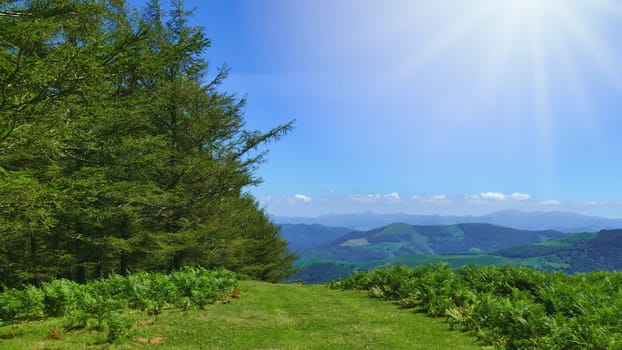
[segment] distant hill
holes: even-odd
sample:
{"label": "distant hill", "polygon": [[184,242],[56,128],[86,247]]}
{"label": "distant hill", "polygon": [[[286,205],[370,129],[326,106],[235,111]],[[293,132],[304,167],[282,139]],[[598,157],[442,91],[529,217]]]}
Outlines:
{"label": "distant hill", "polygon": [[507,210],[489,214],[479,217],[484,222],[492,223],[510,227],[531,230],[551,229],[569,233],[584,232],[594,232],[606,229],[622,229],[622,219],[612,219],[578,214],[570,212],[555,211],[549,212],[526,212],[515,210]]}
{"label": "distant hill", "polygon": [[288,243],[290,251],[300,251],[321,246],[338,239],[344,235],[352,231],[353,229],[337,227],[329,227],[317,224],[313,224],[309,225],[305,224],[280,224],[281,229],[280,233]]}
{"label": "distant hill", "polygon": [[300,271],[290,278],[293,281],[298,280],[302,280],[308,283],[322,283],[339,278],[347,277],[356,271],[367,271],[376,268],[395,266],[399,265],[414,266],[435,263],[448,263],[454,267],[458,267],[468,264],[479,266],[486,265],[495,265],[502,266],[507,265],[518,266],[525,265],[522,259],[516,259],[484,254],[476,254],[474,255],[405,255],[388,259],[364,262],[352,262],[321,260],[313,260],[305,261],[299,265]]}
{"label": "distant hill", "polygon": [[[292,279],[302,279],[308,282],[322,282],[335,278],[347,276],[354,271],[399,264],[416,265],[433,262],[450,262],[454,267],[469,263],[479,265],[487,264],[528,266],[544,270],[561,270],[569,273],[600,270],[622,270],[622,220],[588,216],[566,212],[525,212],[513,210],[507,210],[481,216],[389,215],[361,214],[338,216],[327,216],[315,219],[301,218],[291,218],[287,220],[312,222],[318,220],[327,224],[345,226],[338,228],[316,224],[282,224],[282,233],[292,249],[301,254],[296,266],[302,269]],[[375,222],[382,222],[379,228],[355,231],[345,227],[367,227]]]}
{"label": "distant hill", "polygon": [[578,214],[570,212],[555,211],[551,212],[530,212],[515,210],[506,210],[480,216],[469,216],[414,215],[402,214],[378,214],[368,213],[337,215],[327,215],[314,218],[302,217],[272,217],[276,223],[303,224],[320,224],[326,226],[346,227],[357,230],[368,230],[397,222],[401,222],[413,225],[448,225],[466,223],[487,223],[524,230],[555,230],[568,233],[583,232],[594,232],[604,229],[615,229],[622,228],[622,219],[612,219]]}
{"label": "distant hill", "polygon": [[580,233],[536,243],[510,246],[488,254],[414,255],[405,255],[378,260],[353,262],[312,259],[299,262],[300,271],[291,278],[295,279],[302,279],[309,283],[316,283],[325,282],[332,279],[345,277],[358,270],[369,270],[374,268],[401,265],[414,266],[438,262],[445,262],[457,267],[467,264],[480,265],[503,265],[526,266],[542,270],[555,271],[563,271],[567,273],[576,273],[602,270],[607,271],[622,270],[622,230],[604,230],[594,233]]}
{"label": "distant hill", "polygon": [[554,270],[562,270],[569,273],[584,272],[598,270],[610,271],[615,270],[622,270],[622,230],[603,230],[596,233],[582,233],[572,235],[562,238],[534,244],[530,244],[507,247],[496,252],[496,255],[509,258],[528,259],[545,269]]}
{"label": "distant hill", "polygon": [[465,254],[495,251],[512,245],[541,242],[548,239],[566,236],[562,232],[550,230],[542,231],[534,231],[520,230],[489,224],[474,224],[414,226],[402,223],[398,223],[367,231],[357,231],[351,232],[332,242],[318,248],[302,251],[300,260],[336,260],[350,262],[361,262],[387,259],[405,255],[419,254],[424,255]]}

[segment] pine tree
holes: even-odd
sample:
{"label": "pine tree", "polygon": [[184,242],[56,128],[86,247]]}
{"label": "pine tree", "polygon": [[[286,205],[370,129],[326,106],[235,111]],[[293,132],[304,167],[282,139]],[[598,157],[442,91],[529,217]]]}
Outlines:
{"label": "pine tree", "polygon": [[53,229],[57,222],[53,210],[61,205],[56,192],[50,185],[49,180],[58,177],[59,162],[64,156],[68,115],[70,111],[65,104],[65,98],[80,93],[85,80],[84,70],[89,64],[93,46],[90,37],[95,37],[94,20],[102,8],[93,3],[57,1],[16,1],[0,3],[0,170],[1,174],[0,191],[0,240],[4,251],[0,260],[0,271],[7,284],[23,280],[38,283],[41,279],[56,273],[56,267],[63,261],[53,247]]}
{"label": "pine tree", "polygon": [[128,11],[123,1],[96,2],[92,1],[30,1],[0,4],[0,88],[3,94],[0,109],[0,273],[4,285],[15,285],[23,281],[36,282],[58,276],[81,279],[131,270],[176,269],[186,264],[228,267],[261,279],[277,280],[290,274],[294,256],[288,255],[285,243],[246,189],[260,181],[253,173],[265,156],[264,145],[281,137],[291,129],[291,123],[281,125],[267,132],[245,130],[243,112],[244,100],[218,90],[227,73],[227,67],[220,68],[211,80],[206,80],[208,64],[202,57],[210,43],[199,28],[189,26],[182,1],[174,1],[167,17],[158,1],[149,2],[143,17]]}
{"label": "pine tree", "polygon": [[[265,133],[245,130],[242,112],[245,101],[217,90],[227,73],[226,67],[219,69],[215,77],[206,84],[202,85],[208,65],[201,55],[210,44],[200,29],[186,25],[188,13],[184,11],[182,1],[173,1],[169,19],[164,22],[159,1],[151,1],[147,8],[145,20],[150,29],[150,62],[165,61],[157,64],[158,71],[152,81],[155,99],[151,105],[151,119],[157,133],[168,141],[152,179],[161,192],[160,198],[154,198],[153,202],[160,204],[154,220],[157,224],[152,236],[153,240],[159,244],[165,256],[169,257],[168,268],[180,268],[187,258],[198,263],[196,257],[214,248],[209,245],[210,237],[214,232],[203,228],[221,220],[221,208],[228,201],[242,198],[245,187],[259,183],[253,175],[256,165],[262,161],[264,154],[255,150],[262,145],[279,138],[291,129],[291,124],[281,125]],[[230,241],[236,236],[233,232],[237,218],[228,214],[229,221],[223,224],[217,229],[230,232]],[[254,211],[261,212],[254,204]],[[286,254],[284,248],[279,254]]]}

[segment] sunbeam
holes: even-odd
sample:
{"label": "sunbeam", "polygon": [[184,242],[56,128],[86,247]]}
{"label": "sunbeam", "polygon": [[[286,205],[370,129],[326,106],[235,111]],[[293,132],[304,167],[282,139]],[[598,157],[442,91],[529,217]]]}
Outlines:
{"label": "sunbeam", "polygon": [[[586,86],[590,84],[578,70],[578,66],[588,63],[622,94],[622,74],[618,56],[605,40],[598,35],[598,23],[593,22],[605,5],[608,9],[620,7],[610,2],[602,1],[592,3],[557,0],[514,0],[502,1],[483,0],[475,2],[461,14],[453,13],[422,42],[412,47],[412,54],[406,55],[405,61],[394,70],[396,84],[405,87],[432,69],[454,69],[449,61],[470,73],[445,88],[446,104],[438,113],[440,120],[433,123],[457,130],[487,125],[502,125],[510,142],[529,134],[538,153],[535,157],[544,182],[554,184],[556,171],[556,147],[560,126],[569,116],[564,111],[572,111],[573,123],[583,125],[589,132],[588,137],[598,138],[598,127],[593,119],[590,96]],[[559,96],[573,96],[565,108],[560,108]],[[490,113],[492,107],[501,112]],[[452,76],[445,70],[440,73]]]}
{"label": "sunbeam", "polygon": [[[523,191],[541,199],[561,201],[596,196],[613,198],[607,181],[622,176],[622,167],[611,166],[612,160],[617,159],[622,89],[622,56],[619,43],[622,36],[622,3],[611,0],[427,0],[302,0],[298,2],[275,0],[268,12],[255,2],[247,16],[257,22],[250,32],[260,32],[265,26],[271,33],[253,47],[263,47],[272,54],[249,62],[266,64],[259,73],[268,73],[269,79],[250,78],[258,88],[248,94],[275,97],[257,109],[263,112],[280,106],[275,116],[289,108],[300,122],[299,132],[313,140],[323,139],[309,154],[304,173],[313,174],[314,169],[331,164],[332,174],[322,177],[336,182],[324,186],[367,191],[392,191],[386,183],[408,191],[459,193],[489,191]],[[283,151],[297,162],[301,155],[292,150],[315,141],[292,141],[297,146]],[[368,190],[365,183],[382,179],[382,183]],[[294,107],[302,101],[308,103],[300,114]],[[285,181],[277,170],[265,175]],[[271,14],[265,20],[256,15],[262,11]],[[298,190],[293,183],[293,193],[314,194]],[[315,166],[322,157],[332,159]],[[242,58],[254,57],[249,51]],[[362,174],[352,180],[351,173]]]}
{"label": "sunbeam", "polygon": [[396,75],[391,79],[399,82],[410,79],[434,59],[443,54],[461,39],[468,35],[487,14],[488,10],[484,7],[479,7],[474,10],[466,14],[441,33],[436,35],[430,40],[423,44],[423,47],[418,46],[414,46],[412,52],[404,58],[401,64],[395,71]]}
{"label": "sunbeam", "polygon": [[576,43],[581,46],[582,52],[588,55],[592,59],[595,66],[602,75],[602,77],[620,92],[622,93],[622,70],[620,69],[619,58],[608,44],[602,40],[600,36],[594,33],[590,26],[581,19],[575,11],[572,11],[568,8],[564,8],[563,15],[567,24],[566,28],[571,31]]}

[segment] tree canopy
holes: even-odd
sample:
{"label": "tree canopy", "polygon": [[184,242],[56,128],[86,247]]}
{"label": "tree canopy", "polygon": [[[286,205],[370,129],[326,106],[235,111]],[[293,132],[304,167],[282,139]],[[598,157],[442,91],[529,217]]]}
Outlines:
{"label": "tree canopy", "polygon": [[266,153],[266,145],[284,136],[292,127],[291,121],[267,131],[246,130],[243,112],[245,100],[219,89],[228,72],[228,67],[212,68],[203,56],[210,43],[201,28],[191,26],[182,0],[173,0],[166,8],[157,0],[150,1],[142,11],[131,9],[123,0],[105,1],[0,1],[0,283],[12,286],[60,277],[84,279],[137,270],[172,270],[187,265],[230,268],[260,279],[275,281],[290,275],[294,256],[287,252],[286,243],[247,189],[261,181],[255,174]]}

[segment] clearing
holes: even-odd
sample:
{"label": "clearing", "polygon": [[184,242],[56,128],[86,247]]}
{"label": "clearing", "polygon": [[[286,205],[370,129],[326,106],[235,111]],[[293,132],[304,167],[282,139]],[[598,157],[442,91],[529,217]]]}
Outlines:
{"label": "clearing", "polygon": [[[209,305],[203,310],[183,311],[169,308],[158,316],[148,316],[141,312],[129,313],[136,322],[131,337],[119,344],[109,345],[105,343],[105,332],[86,330],[62,331],[63,319],[59,318],[22,323],[17,326],[5,326],[0,328],[2,338],[15,337],[10,339],[0,339],[0,349],[238,349],[474,349],[482,349],[473,337],[458,331],[450,331],[448,325],[441,320],[428,317],[383,301],[371,299],[359,292],[331,290],[321,285],[273,284],[250,281],[242,281],[242,297],[228,304]],[[53,339],[56,334],[61,339]]]}

